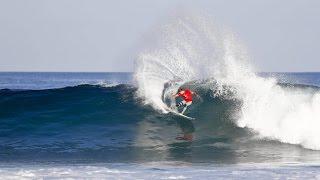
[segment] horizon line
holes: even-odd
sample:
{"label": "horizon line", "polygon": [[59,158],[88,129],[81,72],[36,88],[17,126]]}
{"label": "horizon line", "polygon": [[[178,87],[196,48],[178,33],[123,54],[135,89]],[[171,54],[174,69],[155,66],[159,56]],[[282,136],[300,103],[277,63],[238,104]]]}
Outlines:
{"label": "horizon line", "polygon": [[0,73],[132,73],[134,72],[124,71],[0,71]]}
{"label": "horizon line", "polygon": [[[131,71],[0,71],[0,73],[134,73],[133,71],[129,72]],[[320,71],[261,71],[259,72],[255,72],[258,73],[320,73]]]}

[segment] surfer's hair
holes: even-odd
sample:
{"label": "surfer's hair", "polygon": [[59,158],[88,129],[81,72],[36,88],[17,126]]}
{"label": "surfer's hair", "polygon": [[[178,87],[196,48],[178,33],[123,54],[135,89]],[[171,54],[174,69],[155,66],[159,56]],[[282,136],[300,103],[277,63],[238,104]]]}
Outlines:
{"label": "surfer's hair", "polygon": [[183,91],[185,89],[181,87],[178,89],[178,92]]}

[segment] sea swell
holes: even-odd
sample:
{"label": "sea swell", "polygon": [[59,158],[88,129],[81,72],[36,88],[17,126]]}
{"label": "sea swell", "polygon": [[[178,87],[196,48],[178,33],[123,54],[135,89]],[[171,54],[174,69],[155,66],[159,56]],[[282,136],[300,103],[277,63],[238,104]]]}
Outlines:
{"label": "sea swell", "polygon": [[[148,106],[143,105],[142,101],[135,96],[136,88],[130,85],[120,85],[112,87],[106,87],[90,85],[80,85],[80,86],[43,90],[11,90],[5,89],[0,91],[0,132],[1,150],[0,155],[2,161],[19,160],[26,160],[31,159],[40,161],[49,159],[57,161],[61,159],[68,160],[87,160],[107,162],[114,161],[152,160],[157,159],[165,160],[176,157],[158,156],[178,146],[182,152],[190,148],[190,142],[182,142],[182,148],[175,137],[184,130],[188,129],[194,132],[200,132],[196,139],[201,147],[202,141],[212,141],[209,139],[220,139],[222,144],[227,142],[230,137],[238,135],[228,133],[228,129],[236,129],[231,119],[223,122],[227,116],[228,106],[233,102],[224,102],[218,98],[212,97],[206,89],[199,89],[199,94],[206,100],[197,104],[189,113],[202,120],[195,123],[170,114],[163,114]],[[205,110],[209,107],[220,107],[213,114],[209,111],[199,114],[199,108]],[[147,156],[146,152],[153,155]]]}
{"label": "sea swell", "polygon": [[[288,149],[292,151],[301,151],[300,147],[292,147],[284,145],[265,139],[256,138],[257,134],[252,129],[238,127],[235,114],[242,105],[241,101],[231,98],[233,93],[223,96],[215,96],[213,92],[220,90],[212,81],[208,90],[208,82],[190,82],[183,85],[197,91],[202,98],[194,101],[194,106],[188,111],[188,115],[195,117],[196,121],[190,121],[175,115],[162,113],[149,106],[144,105],[142,100],[136,97],[137,89],[130,85],[120,85],[112,87],[85,85],[58,89],[38,90],[0,90],[0,145],[0,158],[2,162],[32,161],[45,162],[124,162],[169,161],[212,162],[218,162],[229,163],[259,161],[271,151],[267,150],[271,146],[279,148],[279,154]],[[174,138],[185,131],[193,132],[195,138],[193,142],[179,141]],[[281,85],[287,88],[297,88],[290,85]],[[310,89],[315,87],[302,87],[298,88]],[[261,154],[256,154],[258,148]]]}

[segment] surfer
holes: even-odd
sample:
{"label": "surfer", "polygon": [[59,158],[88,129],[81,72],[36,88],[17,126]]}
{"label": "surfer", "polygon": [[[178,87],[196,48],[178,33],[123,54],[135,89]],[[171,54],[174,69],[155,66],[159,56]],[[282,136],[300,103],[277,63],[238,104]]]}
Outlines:
{"label": "surfer", "polygon": [[174,98],[179,97],[181,97],[183,100],[177,104],[176,105],[177,107],[184,106],[183,110],[182,110],[181,114],[185,114],[184,113],[187,109],[187,107],[191,105],[193,100],[193,95],[196,95],[196,93],[192,91],[191,90],[186,88],[182,88],[180,87],[177,93],[178,94],[173,95]]}

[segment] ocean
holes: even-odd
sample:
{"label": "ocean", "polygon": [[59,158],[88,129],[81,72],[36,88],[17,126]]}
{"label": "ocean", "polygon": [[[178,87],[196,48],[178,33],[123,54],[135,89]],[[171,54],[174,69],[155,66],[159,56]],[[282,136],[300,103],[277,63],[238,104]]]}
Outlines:
{"label": "ocean", "polygon": [[[240,37],[228,28],[216,24],[208,17],[186,14],[171,18],[151,31],[135,48],[137,52],[133,53],[134,69],[132,73],[44,73],[0,72],[0,179],[253,179],[320,179],[320,73],[261,73],[254,67],[255,59],[247,49]],[[186,110],[185,115],[196,119],[190,120],[171,112],[182,110],[175,105],[182,100],[173,96],[181,86],[195,92],[192,105]],[[281,67],[277,64],[273,64],[273,68],[286,70],[291,67]],[[116,70],[118,67],[105,67]]]}
{"label": "ocean", "polygon": [[[247,100],[240,90],[241,86],[234,88],[223,86],[223,91],[217,80],[205,79],[183,82],[182,86],[190,88],[199,94],[186,114],[197,119],[189,120],[167,112],[147,101],[148,96],[141,96],[141,85],[137,80],[137,73],[74,73],[0,72],[0,179],[7,179],[244,179],[320,179],[320,138],[317,133],[319,119],[317,106],[320,83],[320,73],[257,73],[255,77],[265,81],[269,85],[263,87],[263,95],[250,97],[251,101],[247,104]],[[166,95],[176,91],[177,82],[166,84],[161,88],[163,103],[172,103]],[[191,142],[175,139],[185,133],[192,133],[194,138]],[[265,90],[269,87],[276,89],[277,95]],[[262,85],[258,85],[252,89],[259,92]],[[250,103],[254,105],[256,111],[252,112]],[[262,101],[264,107],[259,107]]]}

